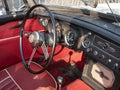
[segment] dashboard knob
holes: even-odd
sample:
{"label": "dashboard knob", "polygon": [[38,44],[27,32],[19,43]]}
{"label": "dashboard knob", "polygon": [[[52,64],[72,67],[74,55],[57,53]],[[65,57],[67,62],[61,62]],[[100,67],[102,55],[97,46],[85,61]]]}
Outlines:
{"label": "dashboard knob", "polygon": [[87,38],[82,42],[82,46],[85,48],[88,48],[90,45],[91,41]]}
{"label": "dashboard knob", "polygon": [[117,64],[119,63],[115,63],[114,65],[114,69],[117,69],[119,65]]}
{"label": "dashboard knob", "polygon": [[98,51],[94,50],[96,51],[93,51],[93,53],[95,56],[98,55]]}
{"label": "dashboard knob", "polygon": [[100,55],[99,58],[101,59],[105,59],[105,56],[104,55]]}
{"label": "dashboard knob", "polygon": [[102,55],[102,59],[106,58],[104,57],[106,56]]}
{"label": "dashboard knob", "polygon": [[108,61],[110,64],[112,60],[110,59],[108,59]]}
{"label": "dashboard knob", "polygon": [[92,52],[92,48],[88,48],[87,47],[86,52]]}

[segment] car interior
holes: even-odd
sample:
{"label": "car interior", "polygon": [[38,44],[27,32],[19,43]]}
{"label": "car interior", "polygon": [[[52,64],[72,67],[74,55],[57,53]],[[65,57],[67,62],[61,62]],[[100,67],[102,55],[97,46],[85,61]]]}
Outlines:
{"label": "car interior", "polygon": [[120,16],[117,16],[117,21],[115,20],[116,16],[108,15],[90,10],[84,9],[80,9],[65,7],[60,7],[41,4],[37,4],[34,0],[0,0],[0,90],[119,90],[120,86],[120,25],[119,20],[120,22]]}

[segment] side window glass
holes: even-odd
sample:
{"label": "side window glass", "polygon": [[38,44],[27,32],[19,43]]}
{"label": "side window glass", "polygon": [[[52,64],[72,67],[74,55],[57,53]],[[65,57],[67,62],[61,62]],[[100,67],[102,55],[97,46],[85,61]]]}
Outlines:
{"label": "side window glass", "polygon": [[22,11],[22,9],[23,9],[25,5],[23,1],[24,0],[6,0],[8,5],[9,11]]}
{"label": "side window glass", "polygon": [[6,15],[6,11],[4,7],[3,2],[0,0],[0,15]]}

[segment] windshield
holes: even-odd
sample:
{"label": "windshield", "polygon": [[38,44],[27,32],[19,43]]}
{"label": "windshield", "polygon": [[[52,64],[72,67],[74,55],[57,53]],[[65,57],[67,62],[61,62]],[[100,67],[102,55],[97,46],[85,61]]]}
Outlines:
{"label": "windshield", "polygon": [[23,0],[7,0],[5,1],[9,4],[8,5],[10,11],[15,11],[13,10],[18,11],[20,10],[23,5],[24,7],[24,3]]}
{"label": "windshield", "polygon": [[52,5],[57,6],[61,6],[75,8],[83,8],[93,10],[104,13],[113,13],[119,15],[120,15],[120,0],[35,0],[36,3],[39,4],[51,5],[54,6]]}

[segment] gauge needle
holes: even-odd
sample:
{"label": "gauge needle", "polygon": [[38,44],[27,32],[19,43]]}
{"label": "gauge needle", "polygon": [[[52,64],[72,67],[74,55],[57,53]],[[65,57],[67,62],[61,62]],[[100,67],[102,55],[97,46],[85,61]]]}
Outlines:
{"label": "gauge needle", "polygon": [[110,79],[106,76],[105,75],[102,71],[95,70],[100,76],[102,78],[106,78],[104,79],[108,80]]}

